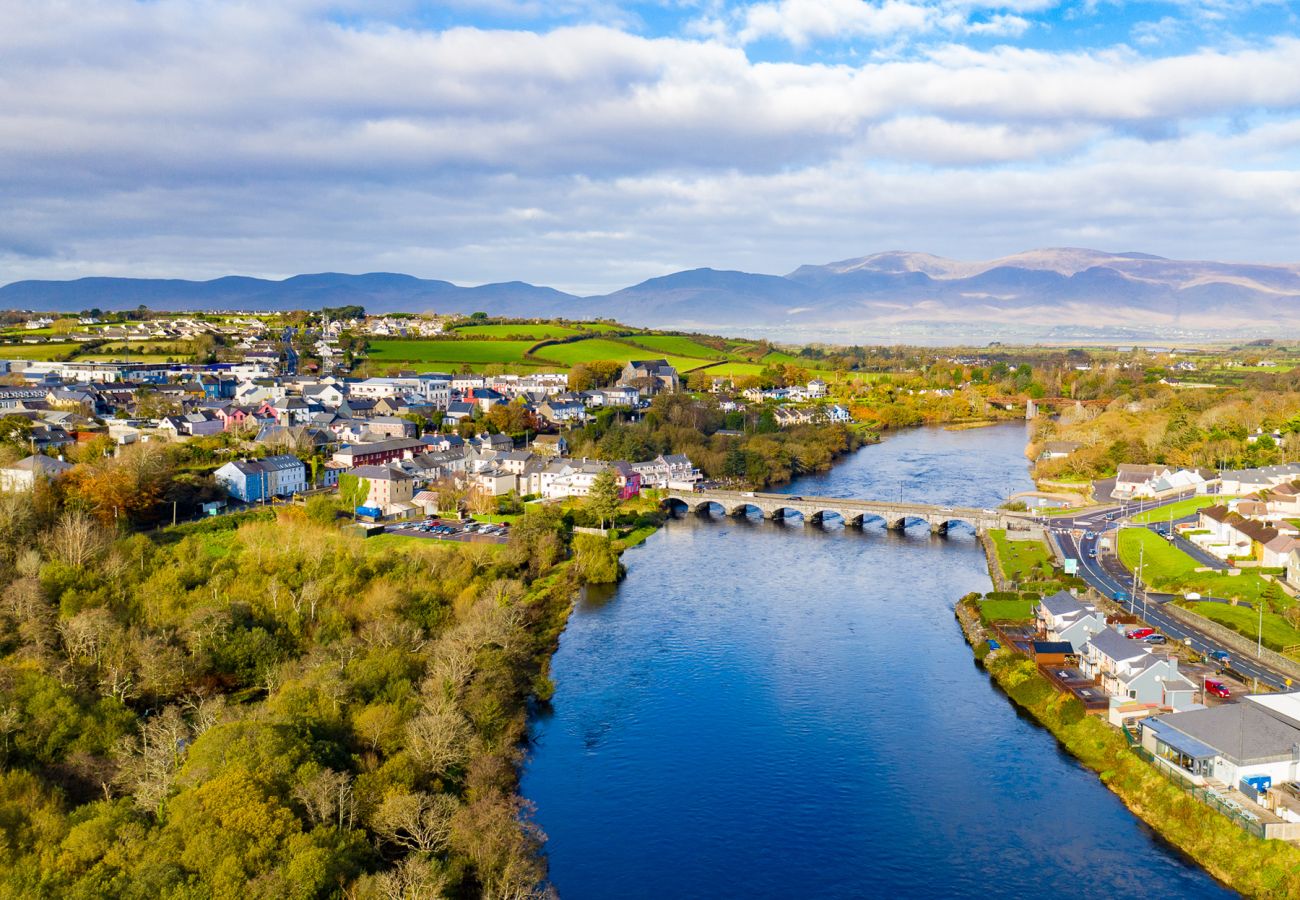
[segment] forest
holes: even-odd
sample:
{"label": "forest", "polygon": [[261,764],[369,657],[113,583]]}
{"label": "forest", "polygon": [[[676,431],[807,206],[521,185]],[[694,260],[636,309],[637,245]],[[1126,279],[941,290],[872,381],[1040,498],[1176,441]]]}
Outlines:
{"label": "forest", "polygon": [[398,538],[365,540],[339,528],[329,499],[133,534],[120,520],[116,530],[82,500],[11,493],[0,499],[0,898],[534,897],[546,895],[542,835],[514,790],[529,697],[550,697],[546,667],[582,567],[566,564],[565,530],[556,510],[522,515],[505,546],[441,545]]}

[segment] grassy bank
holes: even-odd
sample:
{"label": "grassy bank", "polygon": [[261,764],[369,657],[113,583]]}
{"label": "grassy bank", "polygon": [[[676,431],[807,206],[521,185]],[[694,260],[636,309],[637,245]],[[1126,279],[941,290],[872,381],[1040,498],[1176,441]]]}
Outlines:
{"label": "grassy bank", "polygon": [[1300,895],[1300,849],[1282,841],[1258,839],[1181,790],[1130,750],[1122,734],[1098,718],[1086,715],[1080,702],[1059,692],[1039,672],[1031,659],[1003,651],[989,655],[986,642],[976,647],[976,653],[1000,687],[1057,738],[1059,742],[1087,767],[1098,773],[1103,783],[1123,800],[1127,807],[1164,838],[1184,852],[1216,878],[1245,895],[1256,897],[1292,897]]}
{"label": "grassy bank", "polygon": [[1169,521],[1171,517],[1176,520],[1193,514],[1205,508],[1224,503],[1236,498],[1217,495],[1193,497],[1178,501],[1172,504],[1143,512],[1132,517],[1132,521],[1136,524],[1148,524]]}
{"label": "grassy bank", "polygon": [[1178,549],[1156,533],[1143,529],[1123,529],[1118,540],[1121,563],[1131,571],[1136,569],[1141,558],[1143,567],[1142,580],[1157,590],[1179,593],[1195,592],[1221,598],[1235,598],[1254,602],[1260,599],[1268,584],[1255,572],[1247,570],[1235,576],[1219,572],[1196,572],[1203,566],[1200,562]]}

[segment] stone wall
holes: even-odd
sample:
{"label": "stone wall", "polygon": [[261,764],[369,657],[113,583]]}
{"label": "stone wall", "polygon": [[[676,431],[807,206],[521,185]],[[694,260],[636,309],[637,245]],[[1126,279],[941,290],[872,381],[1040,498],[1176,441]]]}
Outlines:
{"label": "stone wall", "polygon": [[1300,663],[1267,648],[1263,648],[1257,657],[1256,650],[1257,644],[1240,633],[1176,605],[1171,602],[1163,605],[1164,610],[1177,619],[1209,635],[1229,649],[1232,653],[1251,658],[1256,658],[1295,681],[1300,683]]}

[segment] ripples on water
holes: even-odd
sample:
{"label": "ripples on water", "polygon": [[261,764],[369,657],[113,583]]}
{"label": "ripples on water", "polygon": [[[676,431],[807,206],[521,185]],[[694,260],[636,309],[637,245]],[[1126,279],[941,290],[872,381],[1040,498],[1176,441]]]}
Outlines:
{"label": "ripples on water", "polygon": [[[1208,897],[1226,892],[1155,840],[1092,775],[1059,750],[1051,736],[1023,718],[975,666],[950,610],[966,591],[989,589],[982,554],[969,532],[933,539],[923,528],[899,534],[741,520],[675,521],[625,558],[631,574],[623,585],[578,603],[553,664],[557,688],[551,709],[532,724],[536,745],[523,782],[549,840],[552,880],[565,898],[979,896]],[[963,432],[916,430],[860,452],[827,475],[802,479],[786,489],[805,495],[888,497],[887,486],[903,484],[908,499],[986,506],[1027,485],[1020,427]]]}

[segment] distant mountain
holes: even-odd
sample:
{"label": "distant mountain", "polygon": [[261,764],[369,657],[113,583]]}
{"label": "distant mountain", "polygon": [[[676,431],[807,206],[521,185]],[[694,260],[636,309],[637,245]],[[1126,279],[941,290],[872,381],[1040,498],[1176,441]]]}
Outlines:
{"label": "distant mountain", "polygon": [[350,274],[323,273],[295,276],[280,281],[234,276],[205,281],[92,277],[69,281],[18,281],[0,288],[0,308],[40,310],[125,309],[143,305],[160,310],[288,310],[359,304],[374,312],[418,312],[427,310],[465,312],[483,310],[502,315],[537,316],[563,315],[579,298],[553,289],[515,282],[464,288],[446,281],[419,279],[408,275],[388,273]]}
{"label": "distant mountain", "polygon": [[664,275],[601,297],[582,297],[520,282],[467,287],[391,273],[302,275],[280,281],[235,277],[203,281],[110,278],[16,282],[0,289],[0,307],[39,310],[149,307],[157,309],[294,309],[358,303],[373,311],[485,312],[511,316],[613,317],[631,324],[840,338],[879,339],[885,336],[963,335],[971,338],[1006,335],[1067,337],[1071,335],[1157,337],[1221,335],[1300,335],[1300,265],[1268,265],[1172,260],[1140,252],[1112,253],[1076,248],[1037,249],[985,262],[958,261],[923,253],[892,251],[820,265],[804,265],[783,277],[704,268]]}

